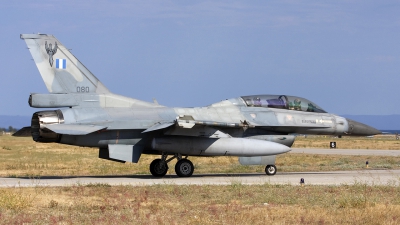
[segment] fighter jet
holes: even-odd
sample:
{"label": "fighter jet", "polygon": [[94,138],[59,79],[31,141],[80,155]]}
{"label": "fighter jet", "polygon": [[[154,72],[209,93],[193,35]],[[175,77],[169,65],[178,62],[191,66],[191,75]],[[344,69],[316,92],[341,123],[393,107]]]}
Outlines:
{"label": "fighter jet", "polygon": [[21,34],[20,38],[25,41],[49,93],[45,94],[29,94],[29,106],[36,108],[57,108],[53,110],[39,111],[33,114],[29,129],[34,142],[54,142],[68,145],[94,147],[99,149],[99,158],[119,162],[138,162],[142,154],[153,154],[161,156],[150,163],[149,170],[154,177],[163,177],[169,169],[168,164],[176,158],[175,171],[179,177],[190,177],[195,169],[188,156],[238,156],[242,165],[265,165],[266,175],[274,175],[277,170],[275,163],[276,155],[288,152],[295,139],[293,133],[325,135],[360,135],[367,136],[381,133],[374,128],[327,112],[316,104],[304,98],[285,95],[255,95],[232,98],[202,107],[185,108],[161,106],[156,102],[147,102],[115,94],[111,92],[58,40],[53,35],[41,34]]}

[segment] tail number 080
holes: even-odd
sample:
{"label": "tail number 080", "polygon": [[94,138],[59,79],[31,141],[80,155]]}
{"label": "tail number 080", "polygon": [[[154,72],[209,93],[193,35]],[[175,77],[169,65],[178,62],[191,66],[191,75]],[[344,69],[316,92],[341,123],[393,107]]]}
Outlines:
{"label": "tail number 080", "polygon": [[79,87],[78,85],[77,90],[77,92],[81,93],[85,93],[89,92],[89,87],[85,87],[83,86]]}

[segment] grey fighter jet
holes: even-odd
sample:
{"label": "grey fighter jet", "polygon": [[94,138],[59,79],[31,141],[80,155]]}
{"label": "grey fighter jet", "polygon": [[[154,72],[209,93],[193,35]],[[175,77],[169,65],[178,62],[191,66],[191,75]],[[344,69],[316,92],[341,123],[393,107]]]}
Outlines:
{"label": "grey fighter jet", "polygon": [[203,107],[186,108],[168,107],[118,95],[111,92],[59,41],[53,35],[39,34],[21,34],[20,36],[26,43],[37,67],[50,94],[30,94],[29,105],[35,108],[59,108],[54,110],[39,111],[33,114],[29,129],[35,142],[55,142],[64,144],[99,148],[99,158],[120,162],[130,162],[137,163],[142,154],[153,154],[161,156],[150,164],[150,173],[157,178],[167,174],[169,162],[176,158],[175,171],[179,177],[189,177],[194,173],[194,166],[187,156],[238,156],[240,164],[249,165],[266,165],[265,172],[269,175],[276,174],[275,156],[289,151],[294,141],[293,133],[335,135],[358,135],[367,136],[380,133],[380,131],[366,125],[335,115],[328,113],[316,104],[304,98],[284,95],[256,95],[233,98]]}

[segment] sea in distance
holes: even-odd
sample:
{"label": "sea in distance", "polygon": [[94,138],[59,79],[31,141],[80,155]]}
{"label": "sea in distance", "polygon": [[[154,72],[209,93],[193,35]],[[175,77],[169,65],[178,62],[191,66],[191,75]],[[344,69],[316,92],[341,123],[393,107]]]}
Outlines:
{"label": "sea in distance", "polygon": [[384,134],[400,134],[400,130],[379,130]]}

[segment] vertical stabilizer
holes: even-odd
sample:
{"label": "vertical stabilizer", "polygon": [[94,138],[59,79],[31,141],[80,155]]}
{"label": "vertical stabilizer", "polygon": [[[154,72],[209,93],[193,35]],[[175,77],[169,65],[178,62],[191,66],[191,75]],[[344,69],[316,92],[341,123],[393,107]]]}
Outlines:
{"label": "vertical stabilizer", "polygon": [[45,84],[50,93],[92,93],[103,94],[110,93],[108,89],[61,43],[52,35],[42,34],[21,34],[20,36],[26,43]]}

